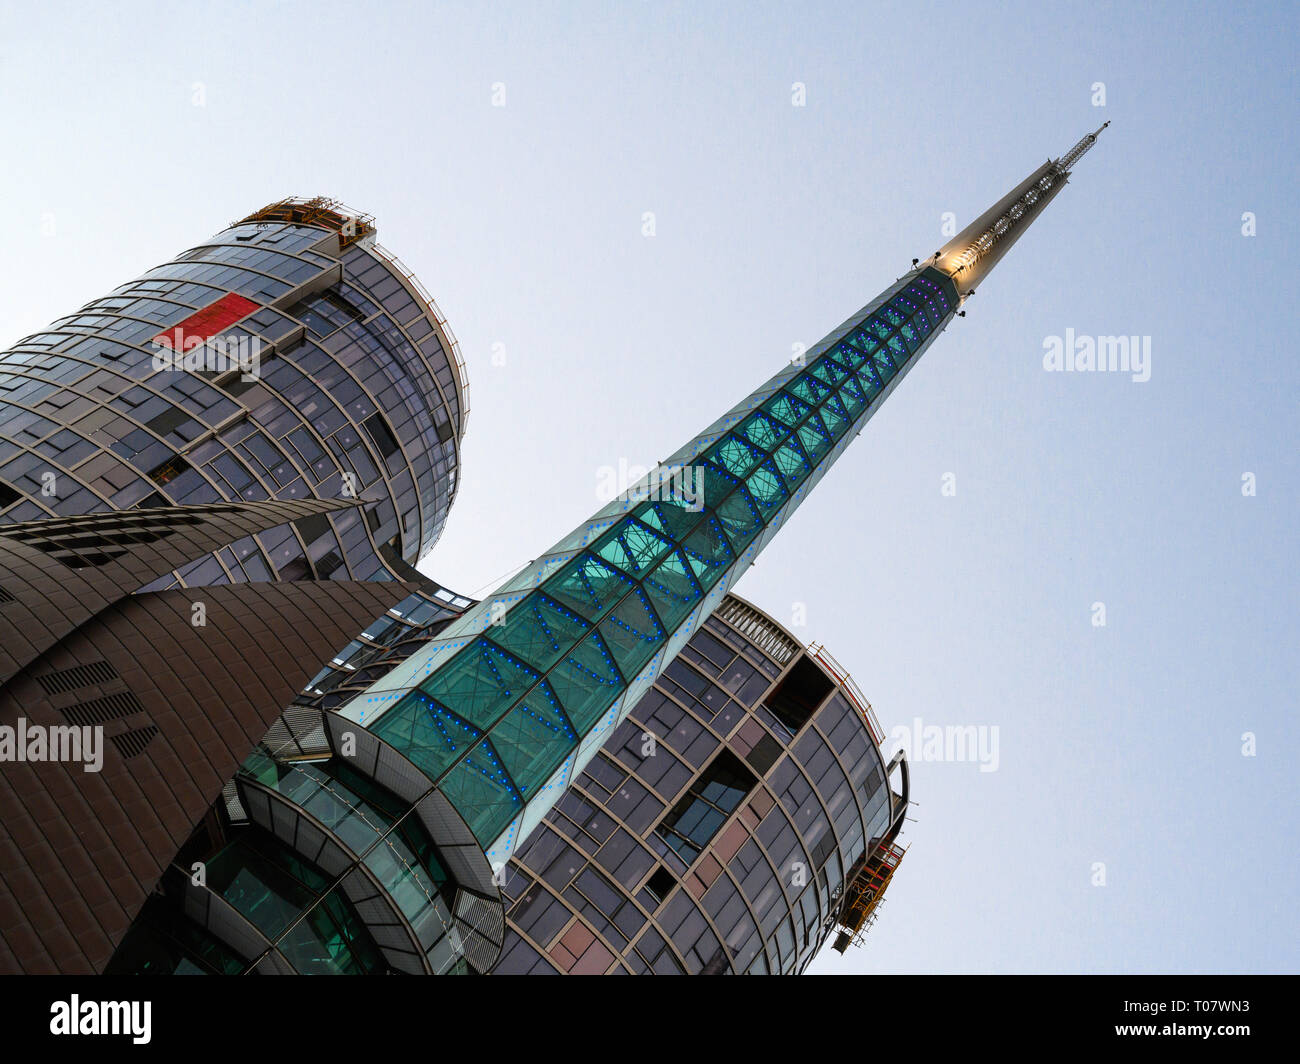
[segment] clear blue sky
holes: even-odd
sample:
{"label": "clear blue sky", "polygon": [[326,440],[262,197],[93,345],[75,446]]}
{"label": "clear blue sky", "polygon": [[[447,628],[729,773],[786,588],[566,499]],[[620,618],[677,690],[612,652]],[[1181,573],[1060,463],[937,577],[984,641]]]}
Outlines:
{"label": "clear blue sky", "polygon": [[[1113,124],[1071,180],[736,589],[784,621],[806,605],[805,638],[823,640],[853,672],[885,723],[997,726],[999,770],[968,763],[916,762],[910,849],[866,950],[819,960],[819,971],[1297,971],[1297,909],[1297,379],[1295,324],[1296,5],[961,3],[900,5],[480,4],[4,4],[0,18],[5,245],[0,333],[5,343],[40,327],[263,204],[288,194],[328,194],[377,215],[381,239],[416,271],[447,312],[468,360],[473,402],[459,502],[424,570],[468,593],[545,549],[595,508],[601,466],[659,460],[777,368],[796,342],[812,343],[940,243],[944,211],[963,225],[1036,167],[1108,118]],[[1152,379],[1043,372],[1043,340],[1065,332],[1151,336]],[[792,83],[806,84],[807,106],[791,106]],[[1105,602],[1107,626],[1092,626],[1092,603]],[[1242,733],[1256,735],[1257,756],[1242,757]]]}

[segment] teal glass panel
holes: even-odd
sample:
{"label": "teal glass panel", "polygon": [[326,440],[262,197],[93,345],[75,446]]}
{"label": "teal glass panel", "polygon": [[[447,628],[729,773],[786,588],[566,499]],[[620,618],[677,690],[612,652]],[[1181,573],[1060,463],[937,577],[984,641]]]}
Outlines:
{"label": "teal glass panel", "polygon": [[880,348],[880,340],[871,333],[868,325],[862,325],[858,331],[848,338],[847,342],[854,348],[863,352],[865,356],[869,356]]}
{"label": "teal glass panel", "polygon": [[682,498],[665,498],[658,501],[646,502],[633,511],[633,515],[641,521],[661,534],[674,540],[679,540],[700,522],[703,516],[703,507],[702,500],[693,501]]}
{"label": "teal glass panel", "polygon": [[834,355],[837,362],[851,370],[856,370],[866,358],[865,348],[856,346],[851,338],[846,342],[840,344],[834,350]]}
{"label": "teal glass panel", "polygon": [[869,401],[878,396],[883,389],[884,383],[871,365],[867,364],[857,375],[857,380],[864,393]]}
{"label": "teal glass panel", "polygon": [[770,452],[788,434],[789,429],[779,421],[763,413],[756,413],[740,425],[740,432],[756,446]]}
{"label": "teal glass panel", "polygon": [[580,639],[591,626],[577,613],[540,593],[535,592],[509,608],[503,623],[489,627],[488,634],[493,641],[541,672],[550,668],[559,658],[562,653]]}
{"label": "teal glass panel", "polygon": [[395,707],[383,715],[373,727],[375,733],[405,756],[430,778],[435,780],[480,739],[483,732],[464,721],[417,690],[408,695]]}
{"label": "teal glass panel", "polygon": [[322,874],[267,832],[257,829],[240,835],[207,862],[208,886],[227,901],[269,937],[274,939],[312,902],[327,883]]}
{"label": "teal glass panel", "polygon": [[741,484],[741,480],[710,462],[706,462],[696,468],[701,471],[703,483],[702,501],[705,507],[715,507]]}
{"label": "teal glass panel", "polygon": [[377,783],[374,779],[355,769],[345,759],[335,758],[325,764],[301,764],[295,767],[304,772],[319,772],[322,779],[330,778],[333,786],[346,788],[348,792],[354,795],[370,809],[368,816],[380,818],[386,824],[403,817],[410,809],[409,803]]}
{"label": "teal glass panel", "polygon": [[622,601],[599,626],[598,631],[614,658],[618,669],[624,677],[634,677],[666,642],[667,633],[654,612],[644,591],[638,587]]}
{"label": "teal glass panel", "polygon": [[903,339],[909,353],[915,352],[920,345],[922,336],[919,330],[913,325],[909,323],[905,323],[900,327],[899,332]]}
{"label": "teal glass panel", "polygon": [[857,385],[855,381],[849,381],[842,387],[838,393],[839,398],[851,418],[855,418],[867,407],[867,400],[861,389]]}
{"label": "teal glass panel", "polygon": [[807,404],[784,391],[780,391],[762,405],[761,409],[787,426],[794,426],[805,416],[810,408]]}
{"label": "teal glass panel", "polygon": [[334,781],[322,777],[317,790],[297,802],[301,807],[337,834],[354,852],[363,853],[391,823],[382,813],[364,804],[359,798]]}
{"label": "teal glass panel", "polygon": [[897,326],[903,323],[906,316],[892,305],[886,305],[878,313],[882,314],[889,322],[892,325]]}
{"label": "teal glass panel", "polygon": [[585,552],[577,557],[558,573],[550,577],[541,585],[546,594],[590,620],[595,621],[621,599],[633,585],[633,581],[614,567]]}
{"label": "teal glass panel", "polygon": [[735,560],[736,556],[718,520],[711,515],[707,521],[694,531],[683,543],[683,549],[697,578],[706,591],[711,588]]}
{"label": "teal glass panel", "polygon": [[836,386],[848,376],[847,371],[828,356],[826,356],[818,360],[817,364],[811,370],[817,379],[830,386]]}
{"label": "teal glass panel", "polygon": [[492,743],[485,738],[439,782],[439,790],[453,804],[482,846],[486,848],[522,809],[524,801],[510,779]]}
{"label": "teal glass panel", "polygon": [[631,518],[626,518],[602,537],[593,548],[595,554],[607,562],[634,576],[639,576],[647,570],[673,546],[672,541],[657,533],[647,526]]}
{"label": "teal glass panel", "polygon": [[818,413],[824,425],[833,437],[837,439],[843,435],[849,426],[845,417],[834,409],[829,407],[823,407]]}
{"label": "teal glass panel", "polygon": [[365,855],[363,863],[370,869],[386,892],[394,899],[405,916],[414,926],[422,919],[440,895],[437,883],[431,878],[417,857],[400,835],[392,834]]}
{"label": "teal glass panel", "polygon": [[703,597],[703,592],[684,554],[680,551],[674,551],[645,580],[643,586],[657,614],[669,630],[675,630]]}
{"label": "teal glass panel", "polygon": [[892,336],[886,343],[890,350],[895,365],[900,366],[907,360],[908,353],[901,339],[897,336]]}
{"label": "teal glass panel", "polygon": [[728,435],[712,447],[706,453],[706,458],[717,464],[735,476],[744,478],[765,456],[765,452],[756,448],[746,441],[734,435]]}
{"label": "teal glass panel", "polygon": [[493,728],[491,735],[492,743],[509,775],[522,795],[527,799],[545,782],[568,754],[577,747],[579,737],[561,708],[559,701],[548,684],[544,680],[519,703]]}
{"label": "teal glass panel", "polygon": [[798,398],[812,405],[819,403],[829,392],[829,387],[810,373],[805,373],[786,386]]}
{"label": "teal glass panel", "polygon": [[806,454],[808,454],[814,463],[820,460],[833,446],[833,440],[830,434],[825,428],[818,414],[813,412],[798,430],[798,437]]}
{"label": "teal glass panel", "polygon": [[747,479],[746,485],[758,506],[766,524],[784,502],[787,494],[780,475],[773,462],[769,460]]}
{"label": "teal glass panel", "polygon": [[593,632],[553,668],[547,678],[571,723],[580,734],[586,733],[623,688],[624,684],[611,652],[597,633]]}
{"label": "teal glass panel", "polygon": [[824,415],[828,410],[833,413],[843,418],[848,419],[849,415],[843,404],[836,395],[829,395],[819,412]]}
{"label": "teal glass panel", "polygon": [[728,537],[735,552],[738,556],[763,528],[762,516],[752,498],[746,490],[742,489],[735,492],[720,504],[714,512],[719,523]]}
{"label": "teal glass panel", "polygon": [[291,928],[277,943],[277,947],[297,972],[305,975],[320,974],[356,975],[378,973],[386,970],[383,957],[362,922],[345,898],[336,890],[328,895]]}
{"label": "teal glass panel", "polygon": [[892,330],[889,324],[882,320],[875,318],[867,323],[867,327],[875,336],[881,340],[887,340]]}
{"label": "teal glass panel", "polygon": [[[540,678],[539,673],[481,636],[459,652],[442,668],[436,671],[419,686],[420,690],[473,725],[486,729],[526,690]],[[512,623],[508,614],[504,625],[491,630],[501,636]]]}
{"label": "teal glass panel", "polygon": [[812,466],[793,438],[780,448],[773,456],[773,462],[784,480],[788,489],[791,493],[812,471]]}

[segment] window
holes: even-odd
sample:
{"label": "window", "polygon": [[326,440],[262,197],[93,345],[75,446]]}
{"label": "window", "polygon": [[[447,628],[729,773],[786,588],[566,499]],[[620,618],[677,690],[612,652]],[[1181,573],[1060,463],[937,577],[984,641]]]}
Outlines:
{"label": "window", "polygon": [[388,425],[381,414],[375,413],[365,420],[364,425],[381,455],[386,458],[398,452],[400,448]]}
{"label": "window", "polygon": [[754,774],[730,750],[722,750],[690,786],[686,794],[670,811],[656,829],[661,838],[688,864],[696,859],[729,815],[733,812],[756,782]]}
{"label": "window", "polygon": [[802,656],[767,697],[764,703],[792,735],[798,732],[835,686],[828,676],[807,656]]}
{"label": "window", "polygon": [[[195,424],[193,418],[183,410],[175,406],[169,407],[146,422],[145,426],[160,436],[164,436],[188,423]],[[187,434],[181,434],[184,438],[189,439],[198,434],[197,430]]]}
{"label": "window", "polygon": [[151,470],[148,475],[159,486],[165,485],[175,479],[182,473],[191,468],[188,462],[182,456],[176,455]]}
{"label": "window", "polygon": [[645,883],[645,888],[654,898],[657,904],[661,904],[678,881],[667,868],[660,865]]}

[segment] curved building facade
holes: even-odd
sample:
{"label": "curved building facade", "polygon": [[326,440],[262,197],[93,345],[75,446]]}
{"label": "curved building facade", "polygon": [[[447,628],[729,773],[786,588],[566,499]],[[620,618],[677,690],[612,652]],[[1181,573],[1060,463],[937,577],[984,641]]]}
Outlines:
{"label": "curved building facade", "polygon": [[429,296],[404,266],[376,242],[373,220],[320,198],[274,203],[0,353],[0,523],[143,507],[239,501],[354,498],[368,503],[258,534],[180,568],[150,589],[276,579],[362,580],[402,575],[400,562],[412,564],[438,539],[456,492],[460,445],[468,411],[467,384],[455,341]]}
{"label": "curved building facade", "polygon": [[504,932],[503,910],[491,870],[471,834],[440,794],[410,787],[409,776],[374,743],[346,754],[346,740],[332,725],[338,720],[309,711],[287,713],[240,769],[217,804],[181,848],[105,970],[110,974],[461,974],[487,971],[499,953]]}
{"label": "curved building facade", "polygon": [[[464,372],[454,340],[428,294],[400,262],[376,242],[373,219],[320,200],[281,200],[0,353],[0,852],[0,971],[101,971],[136,918],[147,925],[180,860],[216,831],[214,877],[241,866],[244,842],[220,831],[223,783],[237,806],[239,790],[230,780],[291,701],[341,646],[368,624],[343,655],[392,628],[435,630],[472,603],[414,573],[412,566],[438,538],[453,500],[468,403]],[[491,881],[480,850],[469,872],[447,855],[466,831],[439,822],[442,858],[411,821],[383,846],[410,845],[436,887],[433,920],[401,915],[416,937],[393,946],[373,905],[408,896],[395,878],[383,891],[361,872],[334,879],[361,855],[335,843],[312,854],[335,874],[327,883],[301,861],[258,905],[258,916],[301,901],[303,918],[284,930],[245,919],[212,892],[186,898],[190,932],[218,923],[267,971],[437,970],[452,963],[456,906],[478,913],[457,891]],[[240,781],[271,840],[245,863],[271,869],[289,804],[245,766]],[[378,825],[395,806],[376,764],[367,818]],[[226,887],[244,897],[250,886],[242,872]],[[230,954],[223,940],[207,936],[215,957]]]}
{"label": "curved building facade", "polygon": [[748,604],[730,594],[695,634],[511,859],[503,892],[508,906],[506,942],[493,974],[800,973],[846,913],[860,873],[877,855],[901,852],[894,844],[906,806],[906,785],[895,794],[880,747],[882,735],[869,706],[822,648],[804,649],[791,633]]}

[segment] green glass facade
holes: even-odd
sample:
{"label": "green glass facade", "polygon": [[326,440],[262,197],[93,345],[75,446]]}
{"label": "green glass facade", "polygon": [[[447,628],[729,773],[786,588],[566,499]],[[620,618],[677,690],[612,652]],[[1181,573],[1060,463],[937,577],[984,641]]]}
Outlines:
{"label": "green glass facade", "polygon": [[382,957],[348,900],[338,889],[332,889],[332,878],[268,832],[253,829],[230,842],[207,863],[209,885],[265,935],[299,974],[365,974],[383,971]]}
{"label": "green glass facade", "polygon": [[494,863],[504,862],[618,723],[776,532],[956,310],[957,290],[945,273],[927,267],[910,273],[811,350],[802,364],[785,368],[671,457],[659,471],[601,511],[341,711],[413,761],[458,809]]}

